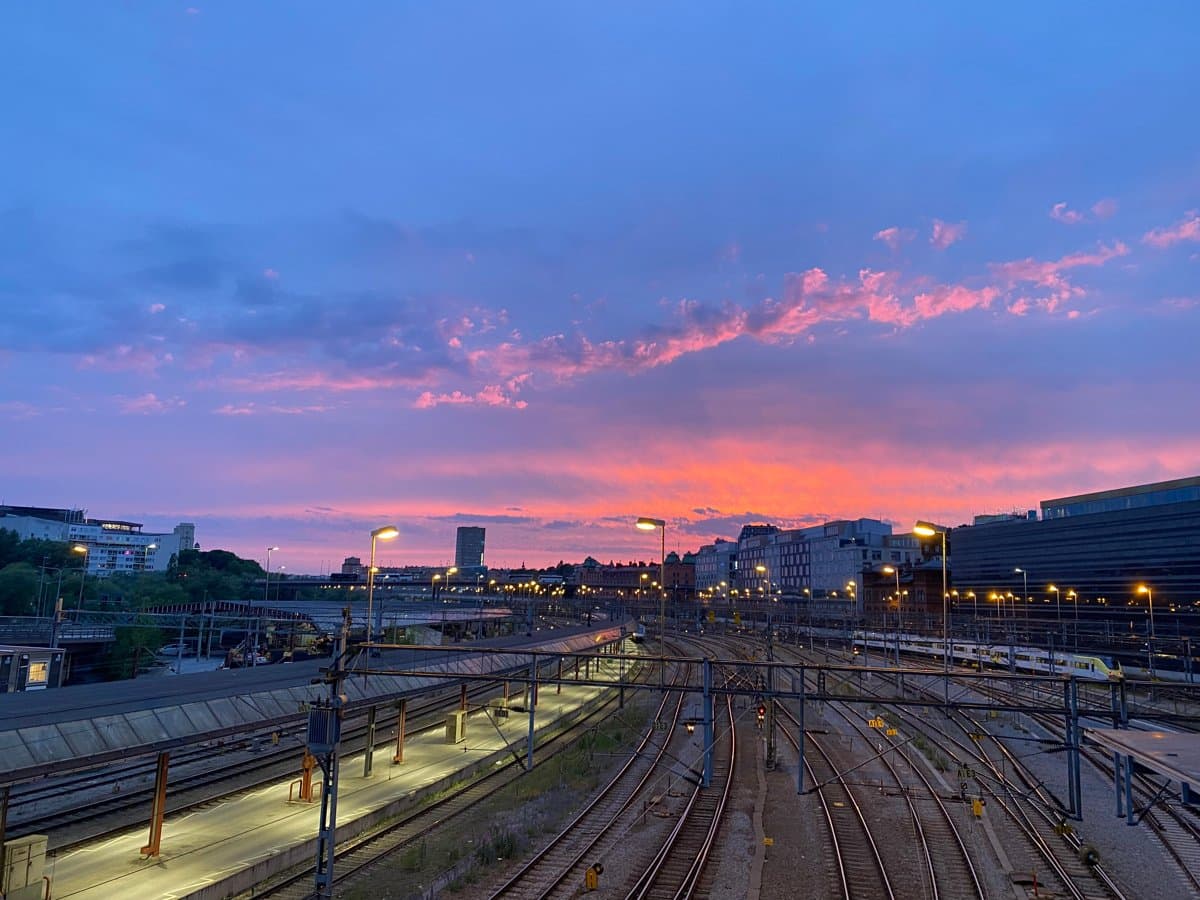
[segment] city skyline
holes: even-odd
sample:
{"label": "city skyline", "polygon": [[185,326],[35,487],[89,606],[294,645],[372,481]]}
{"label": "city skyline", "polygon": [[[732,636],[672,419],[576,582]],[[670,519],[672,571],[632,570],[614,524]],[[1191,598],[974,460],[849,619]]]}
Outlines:
{"label": "city skyline", "polygon": [[687,551],[759,520],[791,528],[836,518],[879,518],[906,532],[918,518],[956,526],[979,514],[1030,510],[1044,499],[1194,475],[1200,468],[1194,393],[1200,320],[1200,124],[1185,113],[1200,70],[1188,41],[1200,12],[1094,4],[1080,11],[1022,5],[919,15],[878,3],[858,10],[756,10],[754,17],[686,4],[579,11],[548,4],[346,11],[200,2],[150,8],[76,7],[67,30],[53,8],[5,10],[13,77],[1,88],[12,121],[0,186],[0,503],[70,507],[159,527],[194,520],[201,547],[230,549],[302,573],[368,553],[371,528],[395,523],[401,536],[377,549],[381,565],[452,561],[457,526],[486,526],[491,566],[657,557],[657,538],[634,530],[637,516],[665,518],[667,550]]}

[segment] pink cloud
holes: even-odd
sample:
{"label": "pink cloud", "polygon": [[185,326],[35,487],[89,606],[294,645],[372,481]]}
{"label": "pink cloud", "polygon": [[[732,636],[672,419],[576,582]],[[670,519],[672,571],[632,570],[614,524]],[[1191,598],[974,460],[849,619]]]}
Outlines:
{"label": "pink cloud", "polygon": [[154,374],[159,367],[173,362],[174,358],[172,353],[156,353],[151,349],[129,345],[119,345],[111,349],[99,353],[83,355],[78,364],[82,369],[95,369],[103,371],[137,371],[146,374]]}
{"label": "pink cloud", "polygon": [[146,393],[136,397],[118,397],[117,401],[121,414],[132,415],[151,415],[162,414],[172,410],[182,408],[187,402],[179,398],[159,399],[155,393]]}
{"label": "pink cloud", "polygon": [[1052,219],[1067,224],[1078,224],[1086,221],[1085,215],[1078,211],[1069,209],[1066,202],[1060,202],[1053,205],[1049,214]]}
{"label": "pink cloud", "polygon": [[1200,242],[1200,215],[1195,211],[1189,211],[1182,220],[1169,227],[1153,229],[1141,237],[1143,242],[1158,248],[1163,249],[1184,241]]}
{"label": "pink cloud", "polygon": [[266,279],[274,281],[279,279],[280,276],[278,271],[273,268],[267,267],[262,272],[262,276]]}
{"label": "pink cloud", "polygon": [[1073,269],[1081,267],[1099,267],[1114,259],[1128,255],[1130,249],[1122,242],[1118,241],[1108,246],[1100,244],[1095,252],[1084,252],[1069,254],[1057,260],[1037,260],[1030,258],[991,265],[992,273],[1010,289],[1022,283],[1030,283],[1049,290],[1049,294],[1042,298],[1022,297],[1008,307],[1009,311],[1015,315],[1023,315],[1036,304],[1049,312],[1055,312],[1063,303],[1086,294],[1085,289],[1072,283],[1065,274]]}
{"label": "pink cloud", "polygon": [[474,394],[465,393],[459,390],[443,393],[424,392],[412,403],[415,409],[429,409],[442,405],[474,405],[523,409],[529,405],[526,401],[516,399],[500,385],[494,384],[486,386]]}
{"label": "pink cloud", "polygon": [[884,242],[894,253],[905,242],[912,240],[915,235],[911,229],[903,229],[896,226],[891,226],[875,233],[872,239]]}
{"label": "pink cloud", "polygon": [[7,414],[9,418],[17,420],[23,420],[33,418],[41,415],[43,411],[36,407],[23,401],[0,402],[0,414]]}
{"label": "pink cloud", "polygon": [[[1069,225],[1079,224],[1093,221],[1084,213],[1077,210],[1070,209],[1066,202],[1060,202],[1053,205],[1049,213],[1051,218]],[[1089,208],[1094,220],[1106,220],[1116,213],[1118,205],[1116,200],[1109,198],[1101,198]]]}
{"label": "pink cloud", "polygon": [[165,304],[159,303],[153,303],[148,307],[148,311],[152,314],[157,314],[163,312],[166,308]]}
{"label": "pink cloud", "polygon": [[966,221],[955,223],[948,223],[938,219],[934,219],[930,240],[930,244],[941,251],[961,240],[965,236],[967,229]]}
{"label": "pink cloud", "polygon": [[317,391],[348,392],[378,390],[399,387],[410,387],[428,383],[429,379],[424,376],[403,377],[353,374],[339,375],[315,370],[306,372],[290,371],[267,372],[252,377],[220,379],[219,386],[247,393],[260,393],[274,391]]}

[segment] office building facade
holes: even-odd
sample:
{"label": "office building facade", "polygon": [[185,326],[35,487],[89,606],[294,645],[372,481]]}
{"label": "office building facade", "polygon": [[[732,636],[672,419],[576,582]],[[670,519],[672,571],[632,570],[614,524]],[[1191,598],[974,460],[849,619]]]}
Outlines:
{"label": "office building facade", "polygon": [[[1109,605],[1139,598],[1138,585],[1145,584],[1153,591],[1154,603],[1190,604],[1200,601],[1200,477],[1188,478],[1042,501],[1040,517],[1009,517],[956,528],[951,534],[954,583],[959,590],[1012,592],[1020,597],[1026,583],[1018,568],[1026,572],[1032,602],[1051,600],[1067,604],[1067,592],[1074,591],[1085,605],[1103,599]],[[1052,583],[1062,595],[1047,591]]]}
{"label": "office building facade", "polygon": [[182,522],[169,533],[143,532],[141,523],[87,517],[85,510],[30,507],[0,506],[0,528],[13,531],[23,540],[32,538],[66,543],[87,548],[84,557],[88,574],[101,577],[117,574],[132,574],[144,571],[166,571],[172,558],[176,558],[182,550],[193,548],[195,540],[195,524]]}

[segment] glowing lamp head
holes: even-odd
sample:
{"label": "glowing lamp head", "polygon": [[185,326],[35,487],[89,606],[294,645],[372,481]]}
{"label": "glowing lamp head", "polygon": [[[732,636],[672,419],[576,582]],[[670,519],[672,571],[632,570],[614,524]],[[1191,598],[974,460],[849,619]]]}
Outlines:
{"label": "glowing lamp head", "polygon": [[665,520],[649,517],[640,517],[636,520],[635,527],[641,530],[650,531],[665,527]]}
{"label": "glowing lamp head", "polygon": [[932,523],[922,521],[918,521],[913,528],[913,533],[925,537],[935,536],[943,532]]}
{"label": "glowing lamp head", "polygon": [[72,552],[84,554],[88,553],[88,549],[85,545],[77,544],[72,546]]}
{"label": "glowing lamp head", "polygon": [[387,525],[373,530],[371,533],[372,538],[380,540],[389,540],[398,537],[399,531],[397,527],[393,525]]}

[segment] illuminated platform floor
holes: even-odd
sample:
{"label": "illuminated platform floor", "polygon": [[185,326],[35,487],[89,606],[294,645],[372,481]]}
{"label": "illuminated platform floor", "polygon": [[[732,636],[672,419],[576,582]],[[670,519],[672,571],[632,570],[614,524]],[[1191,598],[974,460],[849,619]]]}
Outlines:
{"label": "illuminated platform floor", "polygon": [[[158,900],[184,897],[315,837],[319,822],[319,803],[288,803],[288,781],[257,789],[206,808],[165,819],[160,858],[144,860],[139,852],[147,840],[147,827],[72,850],[47,861],[53,897],[93,900]],[[502,750],[506,744],[522,744],[528,733],[528,715],[513,711],[507,719],[498,720],[500,734],[479,711],[471,714],[464,744],[447,745],[441,728],[406,738],[403,764],[393,765],[394,741],[375,750],[372,777],[362,778],[363,758],[361,753],[341,759],[337,818],[340,825],[372,812],[414,791],[465,769],[469,764]],[[567,713],[600,696],[604,688],[564,684],[560,695],[551,684],[539,689],[535,723],[539,733]],[[617,680],[617,662],[602,664],[603,677]],[[297,769],[303,748],[297,747]]]}

